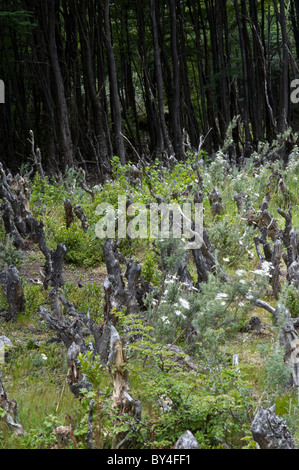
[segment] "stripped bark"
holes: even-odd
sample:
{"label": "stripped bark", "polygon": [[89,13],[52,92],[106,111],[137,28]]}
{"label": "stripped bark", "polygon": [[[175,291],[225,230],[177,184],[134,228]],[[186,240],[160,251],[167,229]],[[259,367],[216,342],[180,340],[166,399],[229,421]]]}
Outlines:
{"label": "stripped bark", "polygon": [[[137,424],[141,418],[141,402],[137,400],[137,402],[130,394],[130,387],[128,375],[128,372],[125,366],[126,364],[126,360],[123,342],[120,337],[115,327],[111,326],[111,330],[110,349],[108,361],[108,368],[114,384],[114,389],[112,397],[112,402],[113,406],[117,411],[118,415],[126,415],[133,416]],[[116,435],[114,444],[119,448],[126,448],[129,444],[132,445],[133,437],[127,437],[130,432],[121,432]]]}

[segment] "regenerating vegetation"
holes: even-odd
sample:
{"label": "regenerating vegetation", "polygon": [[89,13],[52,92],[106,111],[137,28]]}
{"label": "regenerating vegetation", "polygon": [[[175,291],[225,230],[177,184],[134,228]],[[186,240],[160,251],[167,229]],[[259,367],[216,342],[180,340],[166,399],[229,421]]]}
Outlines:
{"label": "regenerating vegetation", "polygon": [[[212,161],[204,151],[186,154],[185,159],[169,168],[157,160],[154,164],[121,165],[116,157],[112,160],[113,174],[111,180],[96,186],[89,184],[92,195],[82,188],[83,173],[69,168],[66,178],[60,183],[48,177],[22,175],[26,182],[31,213],[36,220],[43,223],[47,246],[54,251],[63,242],[67,249],[63,267],[64,283],[54,288],[60,311],[58,316],[50,296],[53,286],[44,287],[44,257],[36,244],[28,242],[24,250],[15,248],[13,237],[7,235],[3,221],[0,226],[1,271],[13,265],[19,270],[26,305],[13,322],[5,321],[9,303],[4,291],[0,297],[0,335],[9,338],[13,344],[0,368],[3,386],[9,398],[16,400],[23,433],[17,433],[7,421],[7,411],[0,409],[0,448],[80,448],[103,448],[168,449],[173,447],[181,435],[189,429],[202,449],[230,448],[239,449],[257,448],[250,428],[259,406],[267,408],[276,405],[275,413],[285,421],[297,445],[299,440],[298,412],[299,408],[298,389],[294,382],[294,370],[281,337],[286,316],[294,322],[299,313],[299,293],[296,275],[292,279],[286,260],[287,248],[283,241],[287,231],[286,218],[281,214],[291,214],[292,229],[299,232],[298,192],[299,150],[296,144],[297,135],[292,134],[295,145],[286,167],[281,160],[268,161],[269,148],[263,145],[239,168],[230,164],[224,153],[219,152]],[[123,194],[133,203],[150,204],[154,199],[182,204],[200,193],[203,198],[205,228],[209,238],[209,249],[215,261],[210,270],[207,264],[201,273],[208,273],[205,280],[200,279],[200,270],[193,253],[184,251],[182,239],[123,239],[110,251],[117,257],[124,280],[128,265],[142,268],[136,285],[142,294],[139,298],[131,286],[127,290],[110,292],[104,280],[109,271],[104,244],[95,234],[95,226],[99,218],[95,210],[100,203],[110,203],[117,208],[118,196]],[[124,357],[120,364],[110,358],[105,362],[99,353],[93,326],[113,325]],[[81,319],[84,324],[83,347],[73,359],[61,333],[51,328],[44,311],[50,312],[56,326],[63,321],[68,329]],[[89,227],[85,230],[77,217],[67,228],[64,202],[68,199],[74,208],[79,203]],[[276,241],[281,241],[281,255],[277,264],[267,261],[267,248],[273,252]],[[70,365],[84,378],[75,394],[70,379]],[[272,220],[265,238],[261,241],[264,222],[265,199]],[[122,381],[135,406],[130,408],[122,391],[117,389],[118,380]],[[287,135],[279,136],[274,146],[282,146]],[[217,187],[218,207],[210,195]],[[276,223],[278,227],[273,238],[267,236]],[[264,302],[274,310],[262,308],[258,302]],[[276,311],[283,312],[277,320]]]}

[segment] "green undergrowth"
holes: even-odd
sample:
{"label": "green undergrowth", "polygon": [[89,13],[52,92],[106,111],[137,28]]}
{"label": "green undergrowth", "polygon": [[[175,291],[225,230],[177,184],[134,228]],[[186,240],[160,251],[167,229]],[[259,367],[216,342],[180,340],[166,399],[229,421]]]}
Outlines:
{"label": "green undergrowth", "polygon": [[[142,403],[142,417],[137,430],[131,418],[117,416],[111,402],[113,383],[109,371],[89,354],[81,357],[81,367],[93,386],[80,401],[75,399],[66,383],[67,367],[66,348],[60,343],[48,341],[56,334],[49,330],[39,314],[39,306],[51,309],[47,293],[40,283],[34,284],[25,271],[22,277],[26,306],[15,324],[0,322],[0,334],[10,338],[14,346],[5,363],[0,365],[4,385],[9,397],[17,400],[20,421],[27,434],[22,437],[16,437],[2,420],[0,427],[0,448],[51,448],[56,441],[53,429],[60,425],[72,426],[73,434],[65,448],[86,448],[88,405],[92,397],[96,404],[93,418],[97,448],[114,448],[117,433],[132,433],[132,447],[157,449],[173,447],[177,439],[188,429],[194,433],[201,448],[256,448],[249,427],[258,405],[269,406],[276,404],[276,413],[285,419],[297,441],[299,437],[299,401],[297,392],[288,387],[290,372],[286,366],[278,339],[278,332],[271,314],[256,307],[254,302],[258,297],[276,308],[277,302],[284,303],[294,318],[299,316],[298,289],[284,285],[279,299],[274,299],[268,278],[257,271],[258,261],[253,238],[260,232],[247,223],[246,212],[252,208],[256,213],[267,192],[271,195],[269,209],[283,230],[285,221],[277,212],[278,206],[287,212],[291,202],[294,229],[299,230],[298,196],[299,152],[295,147],[289,166],[285,169],[280,162],[257,165],[258,155],[254,155],[243,170],[229,169],[221,153],[209,164],[205,153],[201,154],[198,169],[204,185],[204,221],[216,259],[230,279],[224,283],[219,268],[198,291],[188,289],[179,283],[176,274],[183,247],[179,240],[125,239],[120,239],[119,250],[127,259],[133,259],[141,263],[141,276],[153,289],[147,299],[143,319],[128,318],[120,311],[117,329],[126,342],[127,366],[131,388],[130,394]],[[80,186],[80,173],[70,169],[64,181],[41,180],[37,174],[30,183],[30,206],[33,213],[44,225],[48,246],[55,251],[58,243],[65,243],[68,250],[66,261],[69,271],[86,273],[95,268],[104,274],[103,241],[96,236],[95,227],[100,218],[96,207],[107,202],[117,209],[119,196],[125,196],[135,204],[151,204],[154,192],[167,202],[185,203],[192,200],[199,188],[196,157],[190,154],[170,171],[156,161],[144,170],[141,185],[131,184],[128,175],[130,164],[122,167],[116,157],[112,162],[113,179],[94,187],[94,201]],[[82,283],[67,281],[63,289],[65,294],[79,312],[88,312],[92,320],[102,325],[105,299],[102,282],[85,282],[82,276]],[[1,269],[5,269],[11,264],[26,268],[31,263],[44,264],[43,256],[36,252],[20,253],[15,250],[0,223]],[[90,227],[85,233],[77,219],[67,230],[63,203],[68,197],[74,205],[80,203]],[[207,195],[217,186],[222,194],[223,213],[213,218]],[[191,368],[167,349],[173,343],[199,367]],[[251,316],[259,317],[264,327],[260,333],[247,329]],[[191,252],[186,262],[194,283],[198,282],[196,267]],[[244,212],[239,213],[234,200],[235,192],[244,192]],[[9,303],[0,291],[0,311],[6,311]],[[287,189],[282,193],[279,184],[282,175]],[[240,359],[237,367],[231,364],[235,354]],[[138,336],[135,342],[128,341],[134,332]],[[90,335],[86,342],[94,340]]]}

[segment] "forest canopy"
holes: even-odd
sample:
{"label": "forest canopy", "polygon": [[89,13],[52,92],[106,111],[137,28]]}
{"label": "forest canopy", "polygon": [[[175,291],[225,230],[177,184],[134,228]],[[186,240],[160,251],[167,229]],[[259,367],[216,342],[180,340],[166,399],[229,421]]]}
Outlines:
{"label": "forest canopy", "polygon": [[42,150],[42,163],[48,172],[53,173],[77,163],[101,178],[111,170],[110,159],[117,154],[122,164],[135,159],[137,154],[161,159],[173,156],[181,161],[186,147],[197,149],[201,135],[205,137],[204,148],[211,156],[225,143],[227,132],[232,124],[229,154],[237,163],[258,148],[259,142],[272,141],[278,133],[284,133],[290,126],[295,130],[298,122],[298,106],[290,101],[292,81],[298,77],[297,59],[299,52],[299,1],[269,0],[200,0],[134,1],[84,0],[14,1],[2,0],[0,14],[0,40],[1,44],[0,77],[6,84],[6,104],[0,108],[1,126],[0,133],[1,151],[5,164],[15,169],[30,162],[31,148],[27,140],[30,129],[34,132],[36,143]]}
{"label": "forest canopy", "polygon": [[[0,449],[94,449],[163,452],[166,464],[181,464],[180,456],[191,462],[191,449],[299,449],[299,129],[299,0],[117,0],[16,0],[1,0],[0,9]],[[110,464],[140,464],[142,457],[127,461],[114,451]]]}

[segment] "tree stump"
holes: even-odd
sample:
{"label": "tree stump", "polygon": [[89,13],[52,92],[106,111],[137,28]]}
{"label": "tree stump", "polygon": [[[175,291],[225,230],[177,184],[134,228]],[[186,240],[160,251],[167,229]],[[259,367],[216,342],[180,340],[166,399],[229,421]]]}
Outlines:
{"label": "tree stump", "polygon": [[21,280],[19,276],[19,273],[16,267],[10,266],[7,271],[2,271],[0,274],[0,283],[3,291],[9,304],[9,310],[5,317],[6,321],[17,322],[17,315],[24,312],[25,308],[25,298],[24,294]]}
{"label": "tree stump", "polygon": [[251,431],[254,439],[261,449],[295,449],[294,440],[287,427],[285,422],[274,413],[275,407],[267,409],[260,407],[252,423]]}

